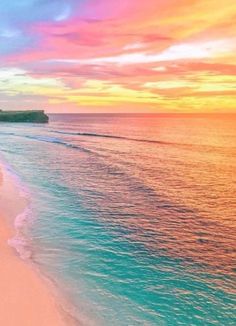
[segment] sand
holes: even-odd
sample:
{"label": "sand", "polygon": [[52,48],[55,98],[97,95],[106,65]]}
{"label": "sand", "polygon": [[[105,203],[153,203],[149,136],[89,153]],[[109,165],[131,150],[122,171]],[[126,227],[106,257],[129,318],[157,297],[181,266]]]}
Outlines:
{"label": "sand", "polygon": [[17,214],[21,213],[27,204],[26,199],[22,198],[19,191],[16,187],[15,182],[9,175],[5,173],[3,168],[0,164],[0,325],[5,326],[62,326],[71,324],[66,318],[56,301],[56,299],[43,278],[41,278],[34,268],[28,263],[20,258],[15,249],[8,245],[8,240],[14,236],[15,231],[13,227],[13,221]]}

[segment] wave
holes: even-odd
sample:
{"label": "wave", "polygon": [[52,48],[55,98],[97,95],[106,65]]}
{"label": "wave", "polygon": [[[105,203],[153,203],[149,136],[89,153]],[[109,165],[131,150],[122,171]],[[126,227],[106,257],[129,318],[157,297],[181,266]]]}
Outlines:
{"label": "wave", "polygon": [[52,143],[64,146],[70,148],[76,149],[87,153],[91,153],[92,151],[81,146],[75,145],[64,141],[58,138],[53,137],[36,135],[37,136],[27,135],[18,134],[11,132],[1,132],[0,134],[6,136],[13,136],[30,139],[38,141]]}
{"label": "wave", "polygon": [[[176,145],[177,143],[168,142],[156,140],[146,139],[141,139],[129,137],[115,135],[101,134],[96,133],[80,132],[67,132],[54,130],[50,130],[50,132],[55,133],[67,135],[82,136],[104,138],[118,139],[130,141],[141,142],[151,143],[167,145],[172,145],[170,144]],[[180,143],[179,145],[181,145]]]}
{"label": "wave", "polygon": [[87,153],[91,153],[92,151],[83,147],[66,142],[58,138],[51,137],[45,136],[34,136],[26,135],[23,137],[39,141],[45,142],[52,143],[64,146],[70,148],[76,149]]}
{"label": "wave", "polygon": [[5,160],[2,156],[1,158],[1,166],[3,167],[4,171],[14,183],[17,189],[19,196],[27,202],[26,206],[23,211],[16,216],[14,222],[15,235],[10,239],[8,241],[8,245],[14,248],[18,253],[21,258],[25,260],[31,258],[32,252],[30,246],[30,240],[26,236],[25,232],[33,216],[30,203],[31,199],[30,192],[28,188],[22,183],[20,178],[12,168]]}
{"label": "wave", "polygon": [[225,147],[206,144],[183,143],[179,142],[163,141],[162,140],[148,139],[136,138],[123,136],[104,134],[97,133],[83,132],[71,132],[67,131],[49,130],[49,132],[59,134],[77,136],[87,137],[106,138],[122,140],[134,142],[145,143],[161,145],[170,146],[175,146],[190,150],[195,149],[195,150],[213,152],[225,150]]}
{"label": "wave", "polygon": [[31,258],[32,254],[32,250],[31,250],[29,241],[26,237],[24,233],[24,230],[27,225],[31,219],[32,217],[32,213],[30,207],[26,207],[24,211],[15,218],[14,225],[16,232],[15,236],[12,238],[8,240],[8,245],[14,248],[18,253],[21,258],[25,260]]}

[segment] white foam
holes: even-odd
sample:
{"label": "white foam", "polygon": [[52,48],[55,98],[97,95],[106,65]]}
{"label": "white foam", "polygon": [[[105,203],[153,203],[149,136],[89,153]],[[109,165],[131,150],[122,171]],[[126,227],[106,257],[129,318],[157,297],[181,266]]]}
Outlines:
{"label": "white foam", "polygon": [[30,240],[30,239],[26,237],[26,231],[29,224],[32,220],[32,216],[33,216],[31,208],[30,199],[31,198],[29,189],[23,184],[20,178],[6,161],[1,157],[1,164],[3,167],[4,171],[13,181],[17,188],[18,193],[21,198],[26,200],[27,204],[23,212],[22,212],[15,217],[14,223],[14,227],[16,232],[14,237],[8,240],[8,245],[14,248],[22,259],[26,260],[31,258],[32,254]]}
{"label": "white foam", "polygon": [[16,233],[14,237],[8,240],[8,245],[9,245],[14,248],[15,248],[21,258],[25,260],[30,259],[32,255],[32,252],[30,248],[30,240],[26,238],[25,234],[24,232],[31,218],[31,211],[29,207],[26,207],[24,211],[18,215],[15,219],[14,224],[16,231]]}

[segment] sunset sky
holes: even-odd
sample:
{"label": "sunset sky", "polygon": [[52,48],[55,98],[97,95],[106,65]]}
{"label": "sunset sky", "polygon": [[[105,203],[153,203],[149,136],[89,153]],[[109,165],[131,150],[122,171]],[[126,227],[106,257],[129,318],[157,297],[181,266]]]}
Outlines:
{"label": "sunset sky", "polygon": [[50,112],[236,112],[236,0],[75,0],[1,0],[0,5],[0,109],[44,109]]}

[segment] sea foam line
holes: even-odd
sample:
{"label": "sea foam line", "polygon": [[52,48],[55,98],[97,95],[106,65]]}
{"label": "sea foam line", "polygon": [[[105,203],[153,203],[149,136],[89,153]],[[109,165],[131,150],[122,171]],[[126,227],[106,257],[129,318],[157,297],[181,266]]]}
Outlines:
{"label": "sea foam line", "polygon": [[17,215],[14,222],[14,226],[16,231],[16,233],[14,237],[8,240],[8,245],[14,248],[22,259],[26,260],[31,258],[32,254],[32,251],[30,247],[30,243],[29,239],[27,239],[24,233],[24,231],[26,227],[29,222],[29,220],[32,215],[31,211],[29,207],[26,207],[23,213]]}
{"label": "sea foam line", "polygon": [[17,215],[14,220],[14,225],[15,233],[14,237],[8,240],[8,245],[14,248],[22,259],[27,260],[25,259],[30,259],[32,255],[32,251],[30,247],[30,239],[26,237],[26,230],[33,217],[31,206],[31,197],[29,189],[22,182],[20,178],[8,163],[1,156],[1,164],[5,174],[12,180],[17,189],[20,198],[26,202],[26,205],[23,211],[18,214]]}

